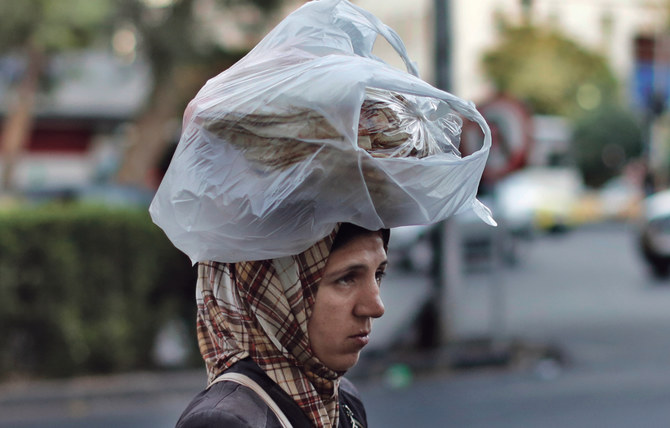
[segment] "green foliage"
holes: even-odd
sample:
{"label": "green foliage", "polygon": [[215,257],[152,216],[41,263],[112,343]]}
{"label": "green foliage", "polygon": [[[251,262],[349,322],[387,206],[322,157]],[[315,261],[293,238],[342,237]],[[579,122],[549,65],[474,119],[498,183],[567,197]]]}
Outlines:
{"label": "green foliage", "polygon": [[[246,52],[247,47],[227,48],[221,45],[220,26],[216,17],[230,15],[245,18],[238,19],[250,33],[258,31],[269,22],[268,17],[284,0],[214,0],[210,2],[185,0],[0,0],[0,55],[16,55],[23,68],[14,83],[26,93],[20,96],[7,98],[6,110],[15,113],[6,116],[4,128],[18,127],[16,141],[2,141],[5,146],[21,149],[28,143],[25,137],[31,133],[31,121],[18,117],[33,115],[31,101],[38,90],[48,91],[59,84],[58,76],[49,74],[49,61],[58,53],[74,49],[113,49],[125,60],[132,61],[139,57],[148,62],[152,73],[151,87],[142,112],[136,120],[139,143],[131,142],[119,169],[118,180],[128,184],[144,185],[147,170],[152,169],[172,137],[164,131],[164,125],[172,119],[180,117],[186,104],[206,80],[230,66]],[[12,184],[9,178],[15,163],[13,157],[7,156],[5,171],[10,171],[1,179],[0,187],[11,189]]]}
{"label": "green foliage", "polygon": [[84,47],[96,38],[110,14],[110,2],[106,0],[57,0],[0,0],[0,52],[25,47],[30,44],[34,48],[45,52]]}
{"label": "green foliage", "polygon": [[611,102],[617,95],[617,81],[603,57],[580,46],[554,30],[527,25],[515,27],[503,24],[501,31],[501,41],[497,46],[485,53],[482,60],[484,71],[499,91],[510,94],[527,102],[537,114],[572,116],[583,111],[576,102],[579,89],[585,85],[593,86],[599,89],[603,103]]}
{"label": "green foliage", "polygon": [[573,153],[578,166],[582,172],[586,184],[597,187],[609,179],[621,173],[623,166],[629,161],[641,155],[643,148],[643,139],[641,127],[636,117],[630,112],[614,105],[607,105],[589,114],[583,116],[575,122],[572,144]]}
{"label": "green foliage", "polygon": [[145,211],[71,205],[12,210],[0,213],[0,377],[13,373],[40,376],[61,376],[86,373],[118,371],[152,367],[152,351],[157,330],[168,320],[179,316],[191,326],[195,317],[193,294],[195,274],[187,257],[173,247],[161,231],[152,223]]}
{"label": "green foliage", "polygon": [[[153,73],[159,76],[168,72],[171,67],[182,64],[195,64],[213,60],[218,56],[239,56],[239,52],[225,52],[221,50],[218,37],[207,30],[198,17],[196,3],[192,0],[179,0],[168,2],[162,7],[152,6],[150,1],[136,0],[115,0],[116,10],[115,23],[120,24],[130,24],[138,36],[139,48],[152,65]],[[263,23],[262,17],[273,11],[281,4],[283,0],[217,0],[211,5],[221,13],[230,13],[233,7],[253,7],[258,11],[257,23]]]}

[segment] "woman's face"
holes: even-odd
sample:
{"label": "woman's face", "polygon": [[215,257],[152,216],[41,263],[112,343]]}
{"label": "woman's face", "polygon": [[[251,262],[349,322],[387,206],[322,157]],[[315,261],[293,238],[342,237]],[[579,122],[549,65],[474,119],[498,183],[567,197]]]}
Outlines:
{"label": "woman's face", "polygon": [[385,311],[380,296],[380,285],[387,263],[386,253],[381,236],[374,231],[366,234],[358,235],[330,254],[319,285],[311,317],[308,322],[308,332],[311,348],[320,361],[332,370],[343,372],[354,366],[358,360],[360,351],[368,343],[373,319],[381,317]]}

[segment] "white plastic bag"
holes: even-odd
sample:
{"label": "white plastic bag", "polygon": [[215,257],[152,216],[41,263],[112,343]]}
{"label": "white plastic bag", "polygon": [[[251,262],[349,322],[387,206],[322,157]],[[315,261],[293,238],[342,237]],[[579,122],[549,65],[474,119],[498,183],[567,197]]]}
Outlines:
{"label": "white plastic bag", "polygon": [[[351,222],[372,230],[401,226],[435,223],[461,211],[472,209],[487,223],[495,224],[488,210],[475,197],[490,145],[490,130],[474,106],[421,80],[398,35],[369,13],[344,0],[311,1],[286,18],[243,59],[206,83],[185,111],[181,140],[168,170],[151,205],[150,214],[175,245],[195,262],[205,260],[232,262],[273,258],[299,253],[329,233],[338,222]],[[461,118],[479,123],[484,135],[482,149],[462,159],[458,151]],[[408,74],[371,55],[372,46],[378,34],[386,38],[406,63]]]}

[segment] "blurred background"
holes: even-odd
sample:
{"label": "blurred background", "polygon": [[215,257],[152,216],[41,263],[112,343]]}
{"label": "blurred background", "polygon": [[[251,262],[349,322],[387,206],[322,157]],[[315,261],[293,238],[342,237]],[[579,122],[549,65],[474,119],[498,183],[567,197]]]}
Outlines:
{"label": "blurred background", "polygon": [[[491,208],[500,226],[492,228],[466,214],[437,225],[399,228],[392,233],[390,257],[392,267],[382,290],[387,309],[357,367],[350,372],[365,398],[370,426],[509,427],[667,427],[670,420],[670,176],[670,2],[663,0],[355,0],[399,33],[426,81],[475,103],[492,128],[494,141],[478,197]],[[244,56],[274,25],[304,2],[292,0],[0,0],[0,427],[172,427],[185,406],[206,382],[195,339],[194,269],[151,221],[146,210],[177,145],[183,108],[205,82]],[[481,136],[472,124],[464,124],[460,149],[467,155],[479,147]],[[389,46],[380,40],[375,52],[392,65],[403,66]]]}

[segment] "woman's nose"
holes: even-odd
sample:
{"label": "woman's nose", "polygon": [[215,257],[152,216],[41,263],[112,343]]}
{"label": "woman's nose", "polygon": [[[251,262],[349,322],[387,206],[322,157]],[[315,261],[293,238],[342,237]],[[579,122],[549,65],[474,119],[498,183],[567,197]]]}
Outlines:
{"label": "woman's nose", "polygon": [[368,282],[365,287],[361,291],[358,297],[358,300],[354,308],[354,312],[356,316],[364,317],[379,318],[384,314],[385,308],[381,298],[379,285],[375,277],[373,280]]}

